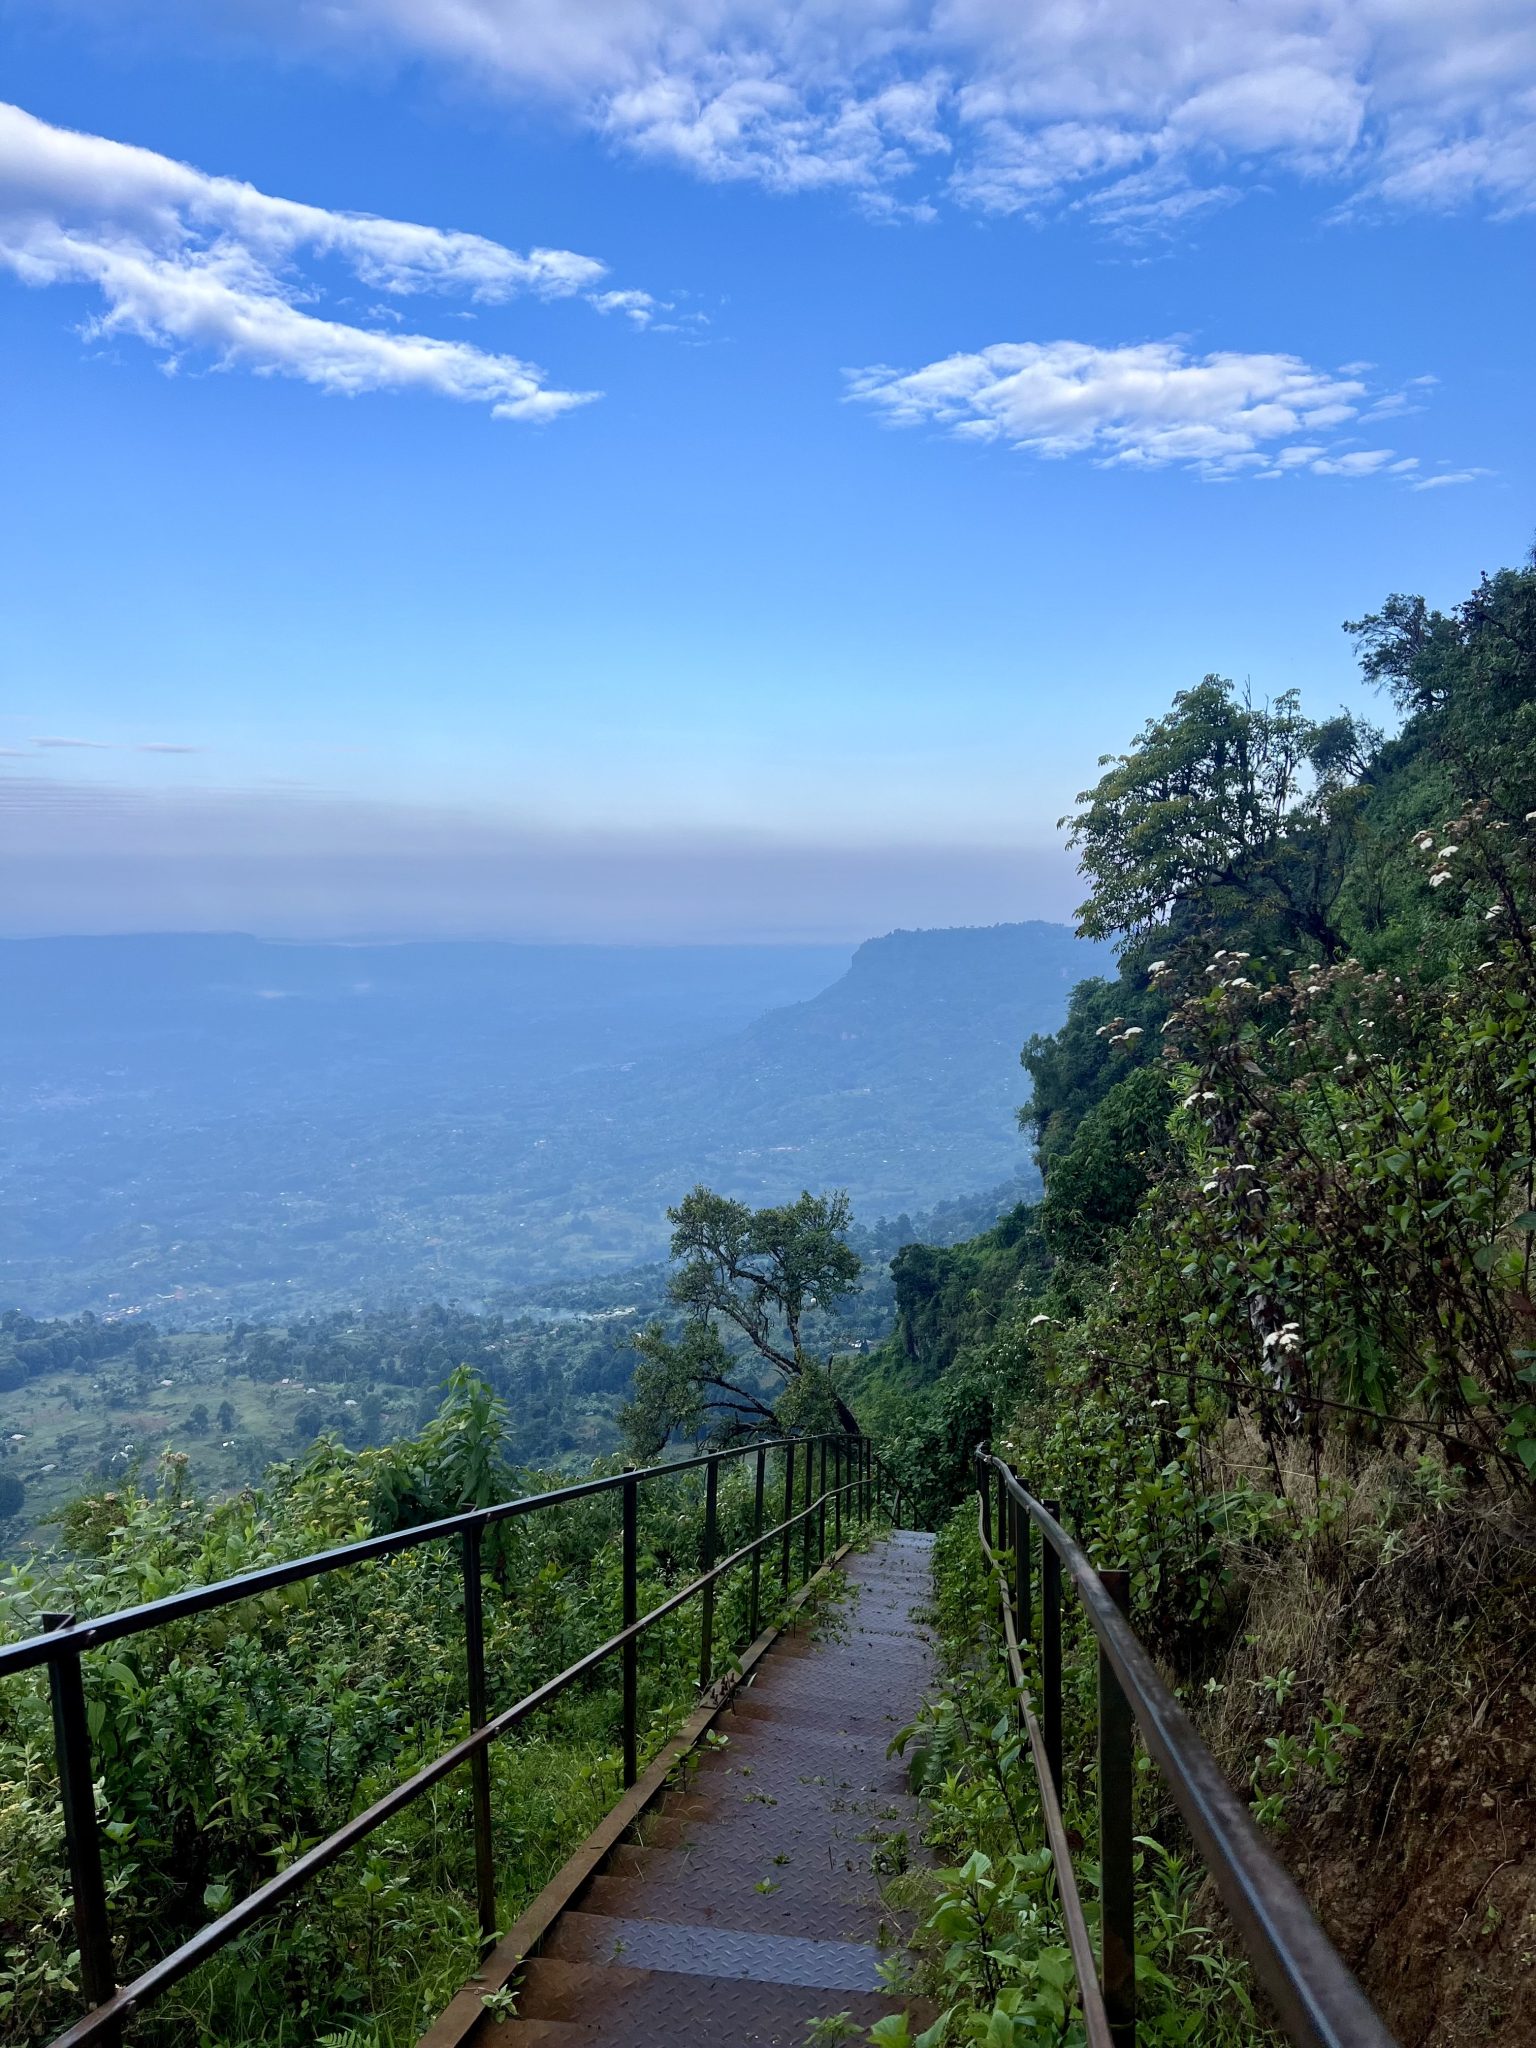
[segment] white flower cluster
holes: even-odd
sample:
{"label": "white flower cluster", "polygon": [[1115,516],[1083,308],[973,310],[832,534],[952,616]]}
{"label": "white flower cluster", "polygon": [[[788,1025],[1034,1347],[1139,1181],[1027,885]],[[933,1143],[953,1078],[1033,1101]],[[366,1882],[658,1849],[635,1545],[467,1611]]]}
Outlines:
{"label": "white flower cluster", "polygon": [[1109,1046],[1131,1046],[1145,1033],[1142,1026],[1127,1026],[1122,1018],[1117,1017],[1109,1024],[1101,1026],[1095,1032],[1096,1038],[1107,1038]]}

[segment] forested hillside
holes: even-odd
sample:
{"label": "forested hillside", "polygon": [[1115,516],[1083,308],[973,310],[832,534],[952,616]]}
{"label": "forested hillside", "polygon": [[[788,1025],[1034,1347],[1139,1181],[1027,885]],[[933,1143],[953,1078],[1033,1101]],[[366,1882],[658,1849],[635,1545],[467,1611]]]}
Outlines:
{"label": "forested hillside", "polygon": [[17,999],[0,1013],[5,1160],[0,1175],[0,1302],[36,1315],[133,1312],[203,1328],[232,1316],[275,1322],[364,1302],[492,1301],[507,1291],[620,1271],[663,1253],[666,1205],[699,1178],[764,1202],[828,1181],[847,1188],[863,1220],[922,1210],[1034,1170],[1010,1120],[1019,1032],[1059,1024],[1072,984],[1105,953],[1056,925],[894,934],[861,947],[852,965],[828,949],[658,951],[496,947],[260,947],[249,941],[100,941],[0,946]]}
{"label": "forested hillside", "polygon": [[[417,1307],[347,1307],[271,1324],[229,1318],[220,1328],[180,1329],[139,1317],[38,1318],[0,1310],[0,1557],[57,1534],[50,1518],[85,1488],[151,1474],[166,1451],[182,1459],[187,1485],[215,1497],[259,1481],[271,1463],[301,1457],[322,1434],[354,1450],[407,1436],[435,1412],[449,1372],[467,1365],[508,1404],[502,1450],[512,1466],[577,1471],[620,1445],[619,1411],[631,1388],[635,1331],[667,1308],[665,1268],[658,1262],[595,1278],[508,1291],[481,1313],[434,1301]],[[904,1247],[941,1246],[962,1240],[1019,1201],[1025,1184],[1018,1181],[923,1212],[854,1223],[848,1236],[863,1265],[858,1290],[831,1315],[811,1315],[811,1330],[831,1348],[855,1357],[889,1333],[895,1304],[890,1261]]]}
{"label": "forested hillside", "polygon": [[[1399,595],[1348,628],[1398,730],[1389,738],[1348,717],[1314,721],[1292,695],[1261,704],[1211,676],[1146,725],[1080,800],[1070,826],[1089,888],[1080,926],[1120,945],[1120,973],[1078,987],[1066,1027],[1025,1047],[1044,1199],[953,1250],[913,1249],[896,1260],[897,1336],[861,1369],[860,1415],[892,1441],[913,1499],[940,1516],[967,1482],[965,1451],[988,1437],[1105,1563],[1132,1567],[1135,1621],[1179,1678],[1218,1752],[1405,2045],[1532,2041],[1529,1969],[1536,1932],[1536,1604],[1536,1298],[1536,567],[1490,576],[1451,614]],[[1005,1798],[979,1749],[946,1826],[1005,1859],[1030,1798],[1023,1779]],[[960,1588],[975,1583],[974,1520],[965,1512],[943,1540],[957,1649],[978,1623]],[[1149,1854],[1149,1951],[1192,1912],[1185,1882]],[[1009,1980],[1022,1984],[1055,1937],[1018,1880],[1025,1935]],[[1090,1781],[1085,1694],[1068,1800],[1082,1815]],[[1182,1836],[1146,1783],[1140,1823],[1174,1853]],[[954,1700],[972,1716],[990,1713],[982,1680],[962,1667]],[[1194,2038],[1230,2039],[1215,2011]]]}

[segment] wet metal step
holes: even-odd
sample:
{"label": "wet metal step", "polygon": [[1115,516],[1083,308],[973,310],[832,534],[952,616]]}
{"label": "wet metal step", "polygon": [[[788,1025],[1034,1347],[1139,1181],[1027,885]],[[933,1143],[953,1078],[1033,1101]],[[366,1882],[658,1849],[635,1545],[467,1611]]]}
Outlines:
{"label": "wet metal step", "polygon": [[543,1952],[547,1957],[578,1962],[613,1964],[630,1969],[832,1991],[881,1992],[880,1951],[874,1945],[785,1934],[570,1911],[562,1916]]}
{"label": "wet metal step", "polygon": [[933,1669],[932,1644],[920,1622],[930,1596],[928,1542],[903,1536],[847,1559],[848,1597],[827,1629],[779,1639],[718,1725],[729,1742],[699,1755],[683,1786],[667,1792],[561,1912],[522,1972],[514,2019],[478,2018],[471,2040],[519,2048],[802,2048],[812,2022],[843,2014],[860,2036],[880,2018],[909,2008],[915,2028],[933,2016],[883,1989],[879,1966],[905,1933],[885,1905],[874,1857],[881,1842],[902,1834],[916,1855],[920,1816],[901,1761],[887,1755],[891,1737],[917,1713]]}
{"label": "wet metal step", "polygon": [[[901,2002],[882,1994],[769,1983],[742,1977],[718,1977],[538,1958],[529,1963],[518,2005],[517,2022],[552,2021],[575,2025],[587,2039],[600,2041],[610,2048],[677,2048],[802,2048],[809,2023],[842,2012],[863,2029],[901,2008]],[[486,2041],[518,2042],[519,2030],[516,2026],[486,2032]]]}

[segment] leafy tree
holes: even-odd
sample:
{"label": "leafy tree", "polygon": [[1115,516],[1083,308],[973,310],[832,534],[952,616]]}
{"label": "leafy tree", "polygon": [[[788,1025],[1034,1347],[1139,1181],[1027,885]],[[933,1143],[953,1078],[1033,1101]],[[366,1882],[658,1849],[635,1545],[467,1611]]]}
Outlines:
{"label": "leafy tree", "polygon": [[237,1412],[232,1402],[226,1398],[221,1403],[217,1412],[217,1421],[220,1429],[227,1432],[235,1427],[238,1419]]}
{"label": "leafy tree", "polygon": [[1156,1067],[1139,1066],[1123,1076],[1083,1118],[1070,1145],[1054,1163],[1040,1218],[1047,1242],[1058,1255],[1095,1258],[1103,1257],[1112,1235],[1130,1223],[1169,1152],[1168,1119],[1174,1102],[1166,1078]]}
{"label": "leafy tree", "polygon": [[673,1338],[657,1320],[633,1338],[640,1356],[630,1401],[621,1412],[620,1423],[637,1455],[652,1456],[677,1432],[723,1439],[768,1428],[859,1427],[832,1383],[829,1363],[806,1348],[805,1319],[811,1309],[832,1310],[856,1288],[861,1261],[846,1241],[851,1211],[846,1193],[817,1196],[805,1191],[795,1203],[755,1210],[700,1185],[667,1214],[674,1226],[670,1253],[681,1265],[668,1282],[670,1298],[684,1313],[681,1333]]}
{"label": "leafy tree", "polygon": [[0,1522],[20,1514],[25,1503],[25,1488],[23,1482],[14,1474],[0,1469]]}
{"label": "leafy tree", "polygon": [[211,1418],[206,1404],[198,1401],[188,1414],[185,1427],[188,1433],[195,1436],[206,1436],[211,1428]]}
{"label": "leafy tree", "polygon": [[916,1243],[902,1248],[890,1263],[896,1298],[894,1342],[921,1382],[947,1376],[960,1354],[984,1343],[1021,1290],[1043,1280],[1045,1264],[1038,1208],[1020,1204],[982,1235],[950,1247]]}
{"label": "leafy tree", "polygon": [[1358,790],[1380,739],[1346,714],[1320,724],[1303,717],[1294,691],[1261,706],[1239,698],[1228,680],[1210,674],[1197,687],[1178,694],[1169,713],[1148,722],[1127,754],[1100,757],[1108,772],[1078,799],[1079,811],[1061,821],[1092,885],[1078,913],[1078,932],[1085,937],[1135,936],[1163,929],[1177,913],[1206,930],[1252,929],[1256,920],[1275,927],[1281,943],[1306,943],[1330,957],[1342,949],[1331,914],[1348,861]]}
{"label": "leafy tree", "polygon": [[1054,1035],[1034,1034],[1019,1056],[1032,1081],[1031,1101],[1018,1112],[1020,1124],[1034,1135],[1036,1160],[1048,1182],[1057,1159],[1067,1152],[1084,1117],[1126,1073],[1128,1067],[1154,1057],[1160,1043],[1158,1029],[1168,1013],[1165,999],[1141,977],[1131,977],[1129,959],[1120,979],[1112,983],[1096,977],[1080,982],[1071,992],[1067,1021]]}
{"label": "leafy tree", "polygon": [[1366,679],[1388,689],[1399,707],[1411,716],[1407,735],[1413,748],[1444,765],[1455,802],[1486,801],[1505,818],[1521,817],[1536,801],[1536,555],[1523,568],[1483,577],[1469,597],[1449,614],[1429,610],[1422,598],[1393,594],[1379,612],[1345,625],[1355,639]]}
{"label": "leafy tree", "polygon": [[1461,669],[1464,641],[1459,617],[1430,610],[1421,596],[1392,593],[1378,612],[1344,624],[1343,630],[1355,639],[1363,674],[1370,683],[1388,689],[1399,709],[1409,714],[1436,711],[1447,701]]}

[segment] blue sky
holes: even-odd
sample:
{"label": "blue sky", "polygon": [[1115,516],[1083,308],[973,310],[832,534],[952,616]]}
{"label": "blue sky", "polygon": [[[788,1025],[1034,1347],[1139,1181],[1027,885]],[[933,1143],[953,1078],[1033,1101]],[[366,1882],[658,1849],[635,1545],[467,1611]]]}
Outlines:
{"label": "blue sky", "polygon": [[1533,521],[1529,389],[1536,25],[1508,0],[1030,4],[853,0],[830,8],[728,0],[341,0],[234,0],[215,29],[177,0],[13,1],[0,28],[0,505],[0,843],[12,880],[0,918],[10,931],[201,926],[335,935],[445,932],[584,939],[856,937],[893,925],[1064,914],[1076,895],[1054,822],[1104,753],[1209,669],[1328,708],[1363,701],[1339,622],[1401,588],[1447,603],[1529,546]]}

